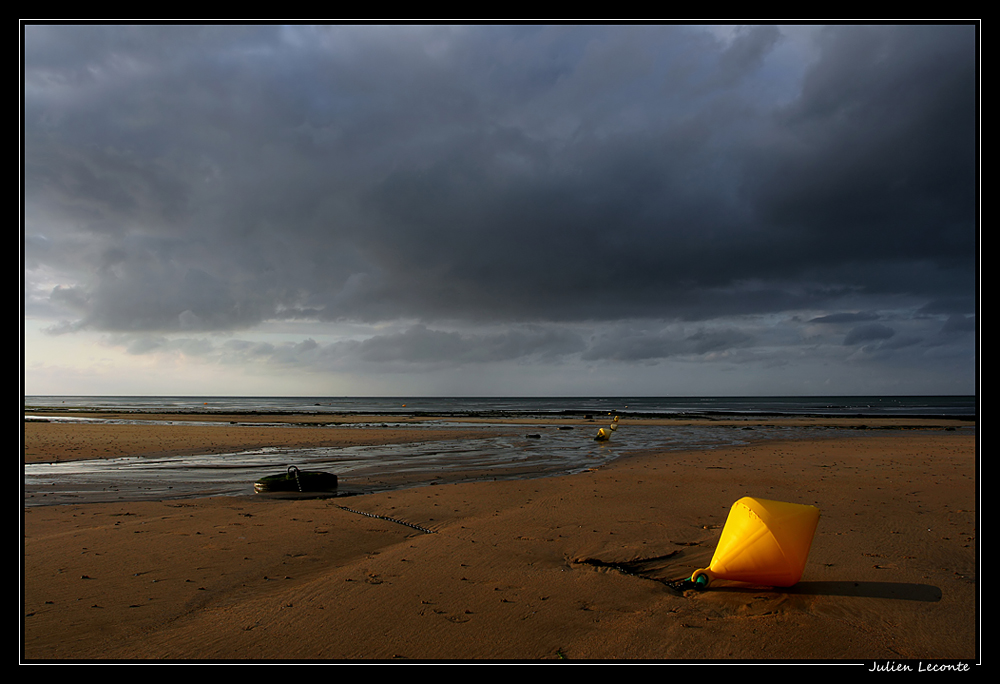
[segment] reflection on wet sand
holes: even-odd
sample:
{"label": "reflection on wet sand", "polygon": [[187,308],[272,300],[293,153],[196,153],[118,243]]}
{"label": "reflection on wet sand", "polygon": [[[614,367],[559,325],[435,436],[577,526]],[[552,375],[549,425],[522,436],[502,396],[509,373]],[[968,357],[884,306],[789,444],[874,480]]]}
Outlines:
{"label": "reflection on wet sand", "polygon": [[58,503],[156,499],[251,494],[254,480],[292,466],[336,473],[340,479],[339,496],[424,484],[542,476],[570,473],[598,466],[625,455],[655,450],[670,451],[717,447],[776,437],[790,438],[804,431],[776,428],[747,431],[729,426],[705,427],[628,426],[617,432],[614,440],[596,443],[586,429],[569,430],[562,426],[532,426],[529,433],[524,426],[484,425],[490,436],[372,446],[368,445],[288,449],[277,447],[229,453],[159,457],[130,457],[49,463],[33,463],[24,465],[24,505],[49,505]]}

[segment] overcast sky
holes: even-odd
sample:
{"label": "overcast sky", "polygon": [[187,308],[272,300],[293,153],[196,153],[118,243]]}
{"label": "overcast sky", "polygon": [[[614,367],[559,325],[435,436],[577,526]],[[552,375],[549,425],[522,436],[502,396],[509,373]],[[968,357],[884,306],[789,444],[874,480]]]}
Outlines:
{"label": "overcast sky", "polygon": [[574,395],[945,394],[976,392],[978,221],[978,45],[975,25],[837,26],[175,26],[23,26],[23,302],[25,394]]}

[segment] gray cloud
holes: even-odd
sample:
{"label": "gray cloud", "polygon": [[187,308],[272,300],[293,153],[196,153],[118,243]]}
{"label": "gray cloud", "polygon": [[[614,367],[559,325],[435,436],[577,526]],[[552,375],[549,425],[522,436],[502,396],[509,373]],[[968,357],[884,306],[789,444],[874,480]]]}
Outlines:
{"label": "gray cloud", "polygon": [[[328,359],[346,351],[373,362],[479,362],[530,357],[646,360],[751,346],[763,340],[740,317],[800,316],[811,324],[858,323],[843,339],[848,344],[887,338],[881,312],[898,307],[955,331],[974,323],[976,244],[976,28],[965,25],[779,27],[611,26],[26,26],[24,33],[24,249],[26,313],[51,317],[53,331],[95,330],[157,335],[249,331],[267,321],[420,321],[402,332],[281,353]],[[602,327],[619,320],[650,321],[646,334]],[[700,333],[661,332],[676,320],[705,323]],[[246,347],[239,354],[276,354],[278,347]]]}
{"label": "gray cloud", "polygon": [[890,327],[886,325],[878,323],[869,323],[853,327],[846,336],[844,342],[845,345],[852,345],[864,343],[876,340],[883,340],[893,337],[895,331]]}
{"label": "gray cloud", "polygon": [[972,316],[965,316],[958,314],[952,314],[945,322],[941,331],[948,333],[967,333],[976,331],[976,318]]}
{"label": "gray cloud", "polygon": [[535,356],[550,361],[583,350],[585,345],[579,335],[571,331],[548,328],[529,327],[525,329],[512,329],[497,333],[471,334],[430,329],[423,325],[416,325],[401,332],[384,335],[376,335],[359,342],[346,345],[361,361],[371,362],[444,363],[451,365],[515,360]]}
{"label": "gray cloud", "polygon": [[581,356],[586,360],[645,361],[654,361],[676,356],[708,354],[748,346],[754,341],[751,335],[743,331],[732,328],[709,330],[699,328],[693,332],[669,329],[652,330],[646,329],[616,329],[598,336]]}
{"label": "gray cloud", "polygon": [[835,324],[842,323],[854,323],[860,321],[868,321],[875,320],[879,318],[878,314],[873,312],[840,312],[829,314],[811,319],[810,323],[831,323]]}

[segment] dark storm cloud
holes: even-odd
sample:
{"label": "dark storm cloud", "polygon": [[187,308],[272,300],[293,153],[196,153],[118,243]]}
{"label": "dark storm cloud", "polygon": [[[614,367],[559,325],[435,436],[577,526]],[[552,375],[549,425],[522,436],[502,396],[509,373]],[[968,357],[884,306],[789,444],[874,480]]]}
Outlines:
{"label": "dark storm cloud", "polygon": [[[744,27],[731,34],[686,26],[544,27],[359,27],[26,26],[25,33],[24,116],[25,258],[28,305],[62,306],[65,330],[170,331],[238,330],[273,319],[559,322],[651,318],[695,321],[740,314],[841,308],[841,300],[885,295],[924,304],[972,298],[976,234],[976,35],[973,26],[833,26],[787,34],[775,26]],[[382,337],[357,350],[371,359],[470,354],[471,342],[484,344],[487,357],[532,353],[539,341],[528,337],[473,338],[418,327],[398,338]],[[595,356],[656,357],[747,342],[740,334],[696,340],[644,336]]]}
{"label": "dark storm cloud", "polygon": [[[894,273],[895,278],[882,283],[876,274],[865,275],[866,266],[913,264],[929,272],[967,269],[975,244],[976,165],[974,56],[966,27],[863,27],[825,30],[820,33],[821,58],[805,77],[801,98],[777,116],[776,138],[761,152],[755,180],[758,212],[775,228],[811,248],[813,267],[841,267],[852,261],[862,265],[859,273],[873,289],[888,290],[908,278],[904,286],[919,290],[919,270]],[[963,285],[959,275],[950,286]]]}

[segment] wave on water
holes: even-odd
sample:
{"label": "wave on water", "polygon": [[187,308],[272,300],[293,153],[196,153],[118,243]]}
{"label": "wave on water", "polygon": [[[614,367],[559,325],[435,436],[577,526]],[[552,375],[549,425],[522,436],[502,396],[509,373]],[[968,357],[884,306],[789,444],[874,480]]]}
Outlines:
{"label": "wave on water", "polygon": [[24,407],[35,411],[116,411],[140,413],[325,414],[452,417],[595,416],[613,412],[630,417],[687,417],[727,415],[780,416],[965,417],[976,417],[978,399],[974,396],[848,396],[768,397],[297,397],[71,396],[25,396]]}

